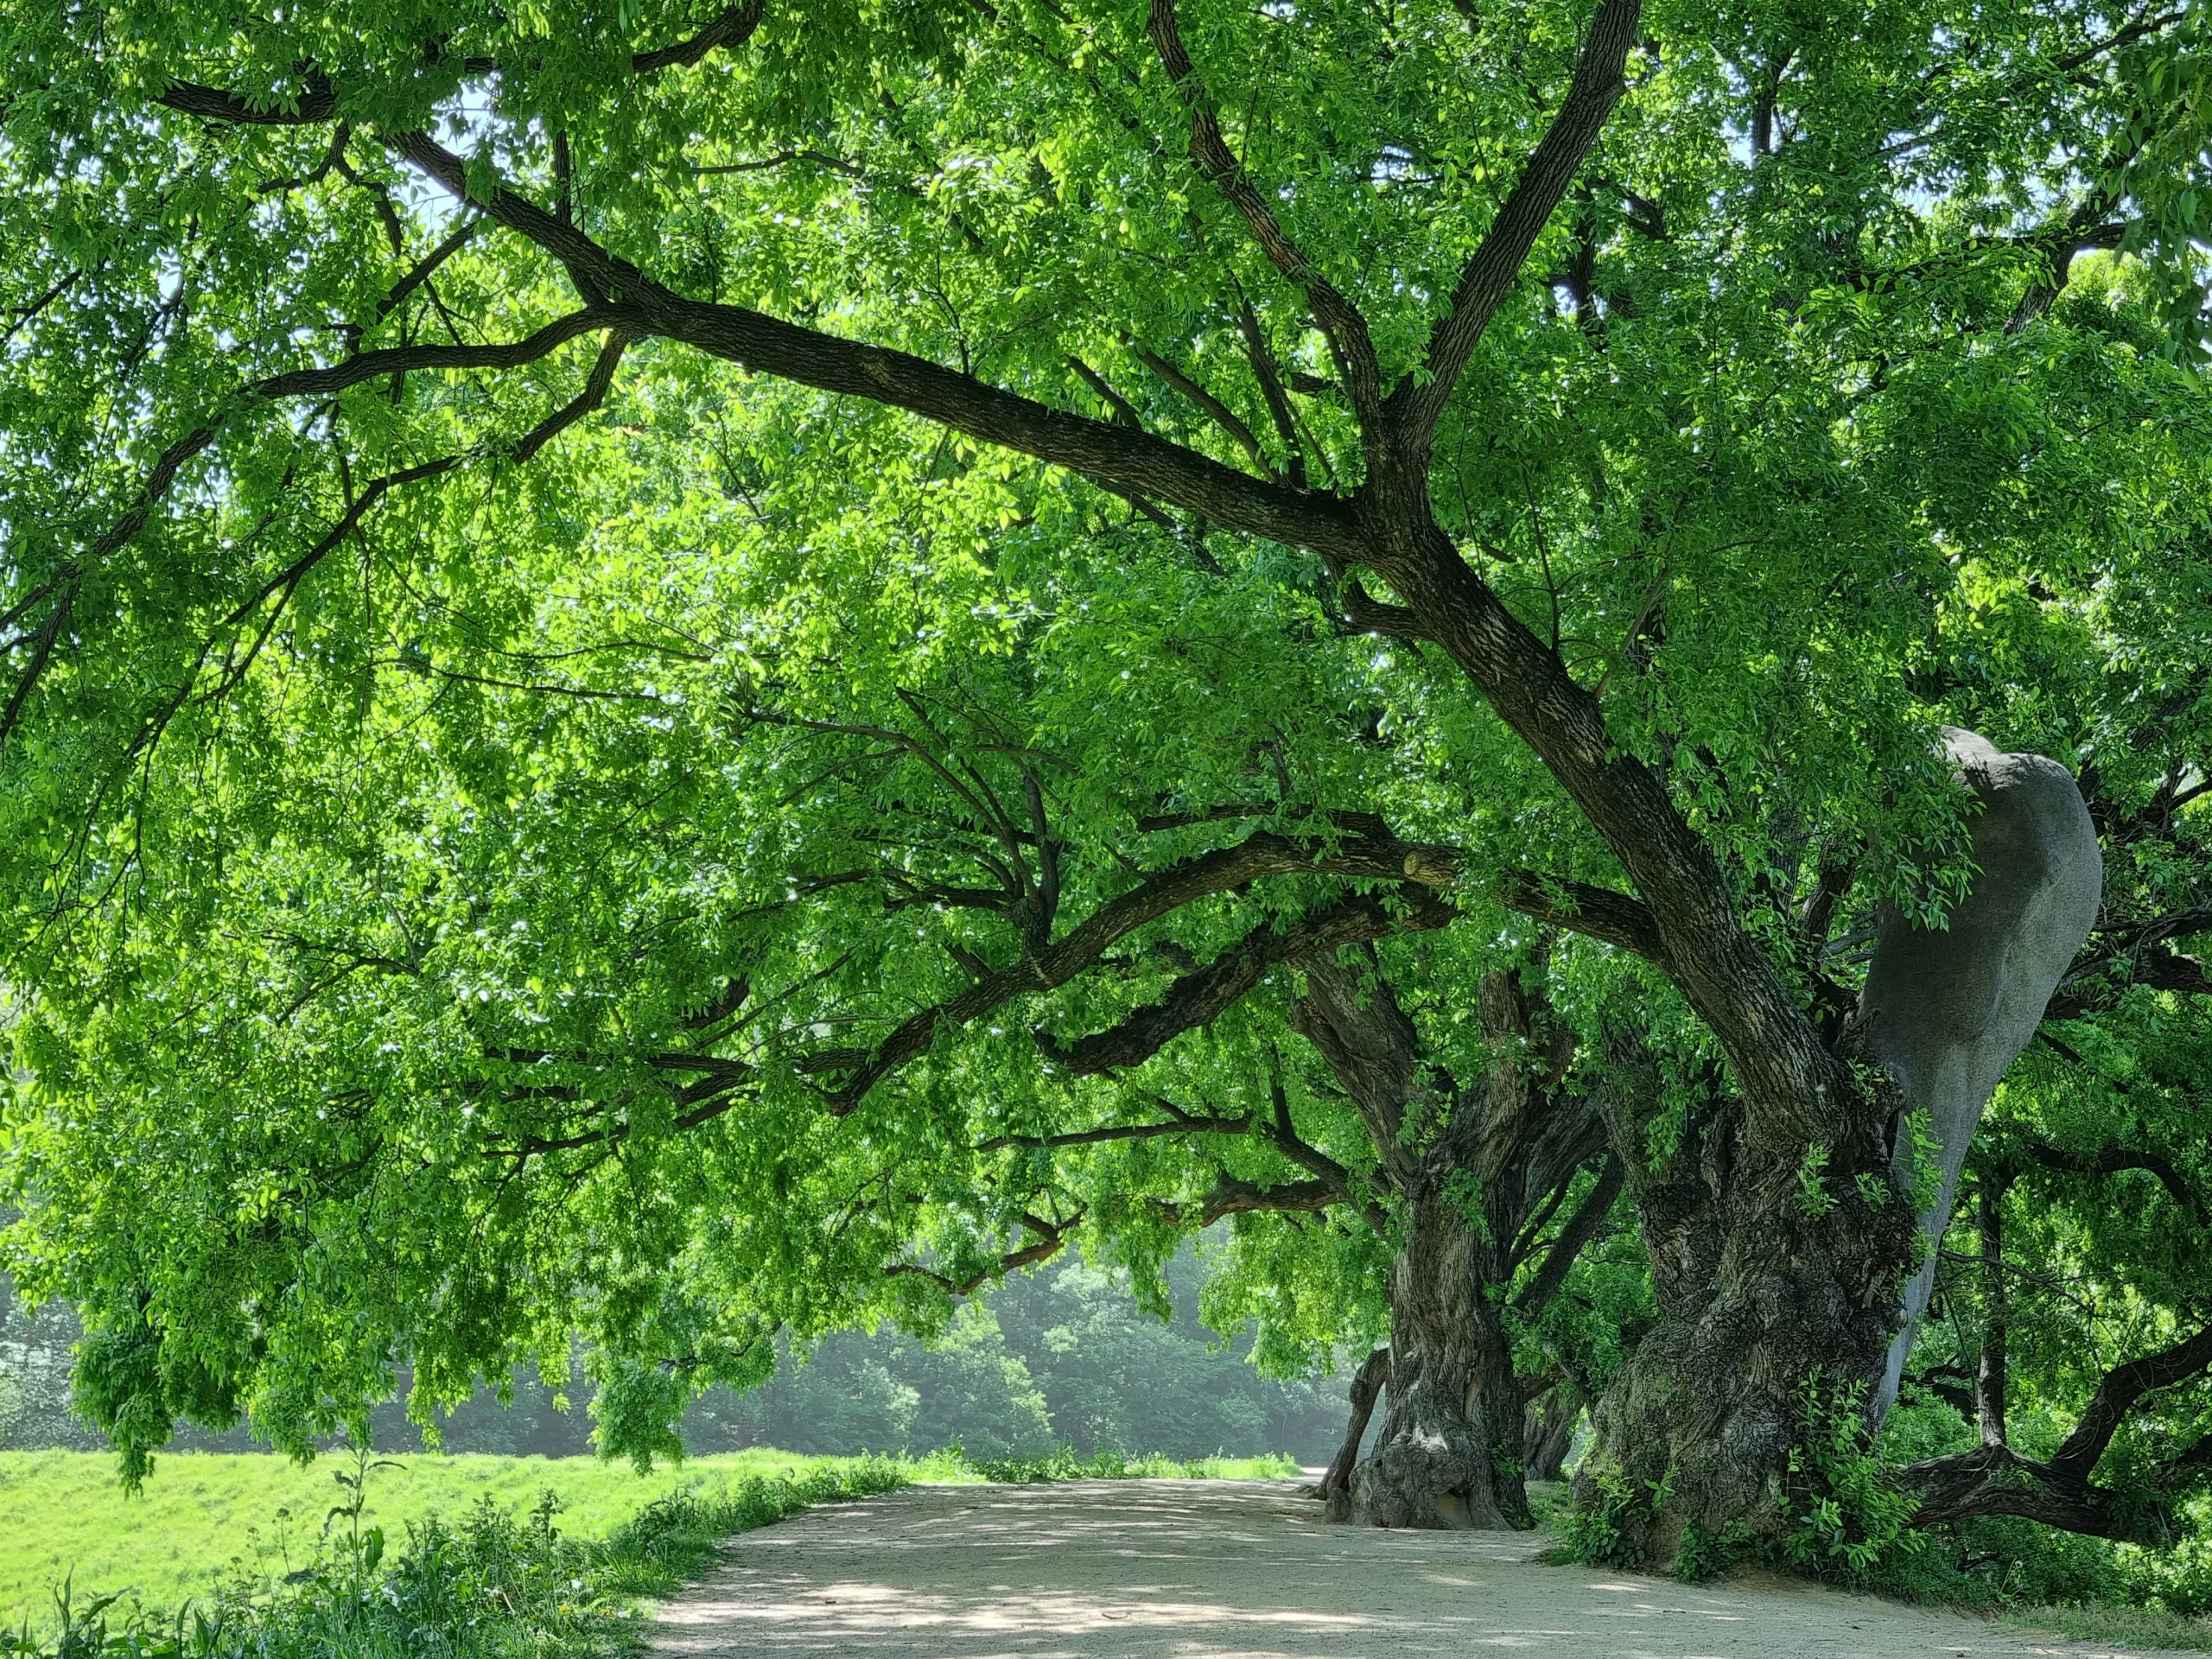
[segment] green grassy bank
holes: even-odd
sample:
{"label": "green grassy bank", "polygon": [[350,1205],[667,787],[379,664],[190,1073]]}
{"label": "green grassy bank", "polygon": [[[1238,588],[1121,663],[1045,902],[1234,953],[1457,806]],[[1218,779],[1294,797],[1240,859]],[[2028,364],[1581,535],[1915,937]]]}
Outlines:
{"label": "green grassy bank", "polygon": [[[212,1578],[240,1567],[257,1577],[278,1578],[315,1559],[329,1509],[347,1496],[333,1477],[346,1465],[334,1457],[303,1467],[274,1456],[177,1454],[162,1458],[139,1497],[118,1490],[112,1455],[95,1452],[0,1452],[0,1624],[50,1611],[48,1587],[73,1573],[78,1593],[125,1593],[150,1605],[169,1605],[206,1591]],[[437,1513],[457,1519],[487,1496],[501,1506],[528,1511],[547,1490],[557,1494],[563,1529],[582,1536],[604,1534],[660,1496],[703,1484],[724,1484],[749,1476],[792,1476],[852,1461],[751,1452],[698,1459],[639,1477],[626,1464],[483,1455],[417,1456],[371,1475],[363,1524],[381,1526],[397,1546],[409,1525]]]}
{"label": "green grassy bank", "polygon": [[[52,1589],[72,1576],[77,1601],[116,1593],[149,1607],[173,1607],[237,1576],[271,1584],[330,1554],[324,1547],[325,1517],[348,1495],[334,1478],[351,1461],[337,1455],[303,1467],[273,1455],[164,1455],[140,1496],[126,1495],[117,1486],[113,1456],[99,1452],[0,1452],[0,1628],[48,1623],[54,1611]],[[560,1531],[575,1539],[606,1537],[658,1499],[689,1491],[712,1497],[749,1479],[802,1479],[858,1469],[862,1459],[797,1456],[764,1450],[696,1459],[640,1477],[627,1464],[474,1454],[411,1456],[371,1475],[362,1526],[382,1528],[395,1554],[404,1545],[409,1528],[437,1515],[456,1523],[486,1499],[524,1515],[554,1493]],[[1287,1459],[1122,1460],[1112,1471],[1060,1457],[980,1465],[946,1453],[896,1465],[905,1478],[925,1481],[1069,1478],[1092,1473],[1249,1478],[1292,1472]]]}

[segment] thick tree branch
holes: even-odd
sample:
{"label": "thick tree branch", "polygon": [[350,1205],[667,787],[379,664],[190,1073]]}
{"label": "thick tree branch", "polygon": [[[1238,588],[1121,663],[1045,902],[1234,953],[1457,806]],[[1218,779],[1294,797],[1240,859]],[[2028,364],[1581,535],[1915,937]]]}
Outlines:
{"label": "thick tree branch", "polygon": [[1239,327],[1246,345],[1247,353],[1286,454],[1291,484],[1302,489],[1306,482],[1304,455],[1294,410],[1288,402],[1274,356],[1256,314],[1248,301],[1239,303]]}
{"label": "thick tree branch", "polygon": [[1078,356],[1071,355],[1067,358],[1068,365],[1101,399],[1108,404],[1117,423],[1141,429],[1143,424],[1138,411],[1103,377]]}
{"label": "thick tree branch", "polygon": [[1460,272],[1445,315],[1432,331],[1422,368],[1391,390],[1386,414],[1407,454],[1425,454],[1437,422],[1484,330],[1510,290],[1535,242],[1567,190],[1624,89],[1626,55],[1637,41],[1642,0],[1602,0],[1588,29],[1567,95],[1489,230]]}
{"label": "thick tree branch", "polygon": [[[1340,1197],[1350,1202],[1358,1197],[1351,1172],[1297,1135],[1286,1087],[1278,1065],[1270,1081],[1270,1118],[1262,1126],[1262,1133],[1282,1156],[1322,1181],[1334,1185]],[[1370,1229],[1380,1236],[1388,1232],[1389,1218],[1379,1205],[1363,1200],[1360,1211]]]}
{"label": "thick tree branch", "polygon": [[1264,1212],[1321,1212],[1343,1201],[1344,1196],[1334,1183],[1319,1179],[1268,1187],[1224,1174],[1218,1177],[1213,1191],[1196,1204],[1155,1201],[1155,1208],[1172,1226],[1199,1230],[1234,1214]]}
{"label": "thick tree branch", "polygon": [[1429,522],[1410,546],[1378,522],[1369,556],[1507,723],[1529,747],[1602,836],[1631,880],[1650,922],[1656,957],[1720,1043],[1746,1096],[1748,1141],[1778,1168],[1794,1165],[1808,1144],[1850,1145],[1852,1158],[1874,1159],[1875,1117],[1853,1109],[1861,1097],[1758,940],[1744,927],[1733,892],[1711,846],[1683,817],[1658,770],[1615,744],[1595,696],[1574,680],[1554,650],[1530,630],[1466,564],[1441,530]]}
{"label": "thick tree branch", "polygon": [[633,54],[632,61],[634,73],[652,73],[667,67],[695,66],[716,49],[733,49],[747,43],[757,29],[765,11],[762,0],[749,0],[727,10],[694,37],[669,46]]}
{"label": "thick tree branch", "polygon": [[[2071,1019],[2110,1006],[2129,986],[2139,985],[2189,995],[2212,995],[2212,976],[2201,959],[2172,950],[2170,939],[2212,929],[2212,909],[2194,907],[2141,921],[2099,928],[2077,957],[2046,1007],[2045,1020]],[[2125,977],[2117,981],[2099,978],[2103,969],[2124,966]]]}
{"label": "thick tree branch", "polygon": [[1435,638],[1412,609],[1373,600],[1357,577],[1347,578],[1339,588],[1338,601],[1348,631],[1419,641]]}
{"label": "thick tree branch", "polygon": [[620,333],[609,333],[584,387],[576,397],[537,424],[517,443],[513,457],[517,463],[526,462],[550,442],[585,416],[601,407],[612,387],[613,378],[628,342]]}
{"label": "thick tree branch", "polygon": [[336,89],[325,75],[315,72],[305,76],[305,90],[296,94],[272,94],[270,101],[259,102],[217,88],[172,79],[156,97],[157,104],[188,115],[231,124],[284,126],[319,125],[335,118],[339,99]]}
{"label": "thick tree branch", "polygon": [[2149,1173],[2158,1179],[2176,1204],[2200,1226],[2212,1225],[2212,1210],[2170,1160],[2154,1153],[2136,1150],[2113,1144],[2092,1154],[2075,1154],[2044,1144],[2029,1147],[2026,1156],[2043,1168],[2080,1173],[2114,1173],[2134,1169]]}
{"label": "thick tree branch", "polygon": [[[619,302],[620,327],[633,337],[658,335],[778,378],[904,410],[986,442],[1198,513],[1227,528],[1351,558],[1358,539],[1349,511],[1332,499],[1285,489],[1143,431],[1056,410],[912,354],[842,339],[741,307],[688,300],[663,287],[570,225],[505,188],[477,204],[490,219],[537,245]],[[391,147],[460,199],[467,199],[466,168],[461,158],[419,132],[391,137]]]}
{"label": "thick tree branch", "polygon": [[[40,592],[54,597],[48,618],[35,636],[31,658],[17,677],[4,709],[0,709],[0,748],[3,748],[50,660],[54,645],[69,623],[85,575],[138,533],[156,505],[165,499],[182,467],[214,441],[220,423],[213,420],[171,444],[156,461],[133,505],[92,546],[82,559],[66,565]],[[10,620],[29,607],[21,603],[10,611]]]}
{"label": "thick tree branch", "polygon": [[1337,1491],[1349,1491],[1350,1479],[1376,1403],[1389,1382],[1391,1370],[1391,1350],[1386,1345],[1374,1349],[1353,1376],[1349,1389],[1350,1413],[1343,1443],[1311,1495],[1325,1500]]}
{"label": "thick tree branch", "polygon": [[1089,969],[1121,938],[1183,906],[1266,875],[1303,873],[1400,880],[1407,854],[1402,842],[1347,837],[1331,852],[1313,842],[1261,831],[1236,846],[1203,854],[1144,880],[1136,888],[1106,905],[1062,939],[906,1020],[873,1051],[841,1050],[814,1056],[808,1070],[842,1070],[849,1074],[831,1099],[831,1109],[841,1115],[852,1109],[877,1083],[927,1050],[939,1032],[963,1025],[1019,995],[1057,988]]}
{"label": "thick tree branch", "polygon": [[378,303],[377,315],[380,320],[398,308],[416,289],[435,275],[443,264],[468,243],[480,228],[484,221],[472,215],[464,219],[429,252],[422,257]]}
{"label": "thick tree branch", "polygon": [[2084,1535],[2129,1539],[2147,1531],[2154,1541],[2159,1529],[2156,1511],[2139,1517],[2114,1491],[2084,1482],[2060,1478],[2047,1465],[2020,1456],[2002,1445],[1984,1445],[1965,1452],[1949,1454],[1906,1466],[1897,1472],[1900,1481],[1920,1496],[1914,1524],[1923,1527],[1985,1516],[2015,1516]]}
{"label": "thick tree branch", "polygon": [[1383,938],[1396,932],[1427,931],[1448,925],[1459,912],[1430,894],[1417,890],[1411,904],[1395,914],[1375,895],[1361,895],[1342,901],[1284,929],[1270,920],[1257,926],[1236,946],[1204,967],[1178,978],[1161,998],[1133,1012],[1114,1027],[1064,1046],[1040,1030],[1036,1042],[1050,1060],[1078,1077],[1141,1065],[1177,1034],[1208,1025],[1261,982],[1277,964],[1303,954]]}
{"label": "thick tree branch", "polygon": [[[2019,1516],[2085,1535],[2157,1543],[2171,1541],[2175,1520],[2164,1493],[2125,1494],[2094,1484],[2094,1472],[2126,1415],[2152,1393],[2190,1381],[2212,1369],[2212,1326],[2171,1346],[2114,1368],[2105,1375],[2075,1427],[2047,1463],[2023,1458],[2000,1441],[1909,1466],[1900,1472],[1906,1484],[1922,1493],[1916,1523],[1924,1525],[1985,1515]],[[2202,1462],[2202,1442],[2162,1468],[2162,1473],[2177,1480],[2192,1478]]]}
{"label": "thick tree branch", "polygon": [[354,354],[326,368],[293,372],[264,379],[248,389],[252,394],[270,399],[308,396],[325,397],[386,374],[419,371],[505,370],[536,362],[580,335],[644,322],[643,315],[634,309],[589,308],[564,315],[518,342],[480,346],[421,346],[372,350]]}
{"label": "thick tree branch", "polygon": [[1977,1204],[1980,1249],[1983,1326],[1980,1351],[1975,1375],[1974,1414],[1984,1446],[2004,1446],[2008,1440],[2010,1296],[2004,1253],[2004,1203],[2016,1171],[2008,1167],[1987,1172],[1980,1181]]}
{"label": "thick tree branch", "polygon": [[1611,1215],[1624,1185],[1624,1173],[1618,1156],[1608,1154],[1598,1181],[1553,1242],[1543,1263],[1515,1299],[1515,1306],[1522,1313],[1532,1316],[1541,1312],[1558,1294],[1580,1251],[1589,1243]]}
{"label": "thick tree branch", "polygon": [[885,1276],[918,1276],[930,1280],[957,1298],[969,1295],[987,1283],[1008,1274],[1049,1260],[1065,1247],[1066,1236],[1082,1221],[1082,1214],[1055,1224],[1029,1213],[1021,1217],[1021,1224],[1039,1236],[1036,1243],[1003,1255],[995,1267],[981,1271],[962,1282],[919,1264],[899,1262],[885,1267]]}
{"label": "thick tree branch", "polygon": [[2164,1350],[2118,1366],[2105,1375],[2075,1427],[2048,1462],[2056,1475],[2084,1481],[2089,1478],[2125,1418],[2145,1395],[2196,1377],[2212,1366],[2212,1326]]}
{"label": "thick tree branch", "polygon": [[2188,15],[2182,8],[2164,10],[2148,7],[2140,16],[2108,35],[2074,52],[2051,60],[2050,67],[2063,73],[2082,68],[2097,58],[2177,23]]}
{"label": "thick tree branch", "polygon": [[2127,989],[2136,986],[2191,995],[2212,995],[2212,972],[2200,957],[2181,954],[2161,944],[2134,950],[2125,958],[2128,976],[2123,979],[2095,977],[2098,970],[2115,960],[2107,957],[2075,968],[2049,1001],[2044,1017],[2047,1020],[2066,1020],[2113,1007]]}
{"label": "thick tree branch", "polygon": [[[1630,894],[1528,869],[1503,871],[1491,896],[1505,907],[1664,964],[1661,938],[1648,906]],[[1449,888],[1462,876],[1456,850],[1439,845],[1394,842],[1404,854],[1399,871],[1406,880],[1430,887]],[[1311,810],[1286,809],[1271,802],[1148,816],[1137,820],[1137,830],[1146,833]],[[1345,811],[1323,813],[1334,826],[1368,842],[1393,841],[1386,826],[1375,816]]]}
{"label": "thick tree branch", "polygon": [[1561,880],[1517,868],[1504,873],[1497,897],[1507,908],[1614,946],[1660,964],[1665,962],[1664,947],[1649,906],[1631,896],[1579,881]]}
{"label": "thick tree branch", "polygon": [[[340,99],[334,84],[321,72],[311,70],[303,76],[304,90],[296,94],[272,94],[268,99],[253,99],[223,90],[181,80],[170,80],[155,99],[159,105],[189,115],[228,124],[296,126],[314,125],[333,119]],[[749,0],[727,10],[694,36],[665,47],[632,54],[632,72],[646,75],[671,67],[694,67],[714,51],[744,45],[757,29],[765,11],[761,0]],[[498,59],[473,56],[461,60],[462,70],[472,75],[490,74],[500,67]]]}
{"label": "thick tree branch", "polygon": [[1183,1113],[1162,1098],[1158,1103],[1170,1116],[1166,1122],[1141,1124],[1108,1125],[1089,1130],[1045,1135],[1003,1135],[979,1142],[975,1148],[979,1153],[1013,1147],[1039,1149],[1109,1143],[1121,1141],[1195,1134],[1244,1135],[1250,1133],[1254,1122],[1249,1116],[1234,1118]]}

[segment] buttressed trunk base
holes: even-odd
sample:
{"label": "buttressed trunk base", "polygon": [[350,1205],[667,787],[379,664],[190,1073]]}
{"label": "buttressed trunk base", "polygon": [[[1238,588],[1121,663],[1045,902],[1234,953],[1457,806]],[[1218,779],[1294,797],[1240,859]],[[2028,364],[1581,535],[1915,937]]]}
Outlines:
{"label": "buttressed trunk base", "polygon": [[1734,1521],[1759,1530],[1780,1518],[1789,1449],[1801,1438],[1808,1381],[1826,1389],[1878,1376],[1893,1331],[1902,1282],[1913,1261],[1914,1221],[1902,1202],[1866,1203],[1849,1177],[1880,1167],[1877,1159],[1860,1159],[1861,1169],[1827,1188],[1810,1204],[1795,1179],[1757,1192],[1710,1194],[1673,1212],[1651,1241],[1676,1258],[1659,1292],[1660,1322],[1620,1371],[1594,1414],[1595,1441],[1576,1478],[1578,1503],[1605,1502],[1599,1478],[1615,1472],[1629,1483],[1622,1524],[1654,1562],[1671,1560],[1689,1524],[1717,1535]]}
{"label": "buttressed trunk base", "polygon": [[[1742,1107],[1715,1079],[1671,1151],[1654,1160],[1649,1112],[1620,1108],[1643,1090],[1611,1095],[1608,1129],[1626,1166],[1653,1267],[1661,1322],[1622,1370],[1596,1413],[1596,1442],[1576,1485],[1580,1503],[1628,1501],[1624,1521],[1654,1560],[1670,1560],[1690,1524],[1717,1532],[1733,1521],[1760,1529],[1781,1518],[1789,1450],[1802,1435],[1808,1396],[1852,1402],[1875,1422],[1891,1402],[1932,1275],[1932,1249],[1948,1224],[1958,1174],[1980,1116],[2003,1071],[2032,1035],[2049,998],[2094,919],[2102,871],[2093,825],[2070,775],[2044,757],[2002,753],[1974,734],[1947,728],[1945,748],[1961,783],[1977,794],[1972,887],[1942,931],[1922,931],[1886,911],[1865,994],[1838,1046],[1842,1058],[1873,1063],[1874,1094],[1847,1103],[1832,1145],[1811,1147],[1795,1169],[1742,1138]],[[1936,1141],[1935,1168],[1925,1171],[1904,1120],[1921,1113]],[[1934,1201],[1916,1216],[1923,1180],[1935,1185]],[[1605,1477],[1625,1478],[1626,1494],[1600,1490]],[[1624,1046],[1621,1064],[1642,1062]]]}
{"label": "buttressed trunk base", "polygon": [[1392,1332],[1386,1412],[1370,1456],[1354,1468],[1344,1499],[1332,1503],[1331,1516],[1382,1527],[1497,1529],[1529,1524],[1519,1464],[1520,1403],[1501,1319],[1478,1292],[1472,1227],[1448,1200],[1433,1193],[1413,1201],[1406,1246],[1394,1267],[1391,1288]]}

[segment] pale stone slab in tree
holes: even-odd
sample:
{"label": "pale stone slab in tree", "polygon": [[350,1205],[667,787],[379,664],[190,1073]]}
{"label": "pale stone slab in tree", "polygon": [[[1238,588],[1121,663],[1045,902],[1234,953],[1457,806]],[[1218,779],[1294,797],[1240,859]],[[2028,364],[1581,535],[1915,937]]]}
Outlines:
{"label": "pale stone slab in tree", "polygon": [[[1971,731],[1946,727],[1943,735],[1950,763],[1983,804],[1974,825],[1972,855],[1978,874],[1943,931],[1924,930],[1892,914],[1885,918],[1860,1004],[1866,1052],[1894,1077],[1910,1106],[1925,1110],[1940,1147],[1941,1189],[1921,1223],[1930,1241],[1929,1257],[1905,1289],[1904,1324],[1890,1352],[1878,1411],[1893,1401],[1918,1319],[1927,1306],[1936,1272],[1935,1244],[1948,1226],[1964,1160],[1981,1114],[2005,1071],[2033,1036],[2050,998],[2096,919],[2101,889],[2101,857],[2094,825],[2073,777],[2059,763],[2040,755],[2002,752]],[[1910,1144],[1900,1142],[1899,1158],[1910,1157]]]}

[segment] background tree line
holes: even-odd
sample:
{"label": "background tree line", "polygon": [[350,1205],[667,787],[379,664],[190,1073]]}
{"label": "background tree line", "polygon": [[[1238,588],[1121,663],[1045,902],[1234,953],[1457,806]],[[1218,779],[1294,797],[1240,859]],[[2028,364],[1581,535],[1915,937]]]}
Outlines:
{"label": "background tree line", "polygon": [[[1198,1321],[1200,1263],[1186,1254],[1166,1270],[1173,1318],[1165,1322],[1141,1310],[1109,1275],[1072,1263],[1015,1279],[966,1310],[941,1342],[930,1347],[894,1331],[830,1334],[800,1363],[785,1343],[772,1377],[745,1395],[712,1389],[688,1407],[680,1427],[686,1450],[698,1455],[753,1446],[830,1455],[934,1451],[958,1443],[976,1457],[1033,1456],[1057,1447],[1163,1452],[1181,1459],[1281,1452],[1308,1464],[1326,1461],[1342,1435],[1342,1389],[1325,1378],[1285,1382],[1262,1377],[1248,1363],[1249,1342],[1225,1344]],[[50,1303],[34,1313],[12,1300],[0,1278],[0,1449],[105,1449],[108,1441],[73,1408],[68,1387],[73,1346],[83,1332],[66,1304]],[[583,1378],[556,1390],[525,1368],[512,1377],[507,1402],[486,1387],[438,1421],[439,1444],[448,1452],[549,1456],[593,1456],[592,1385]],[[379,1451],[420,1451],[423,1435],[396,1400],[372,1409],[371,1431]],[[263,1450],[245,1430],[217,1435],[185,1427],[175,1443],[181,1450]]]}

